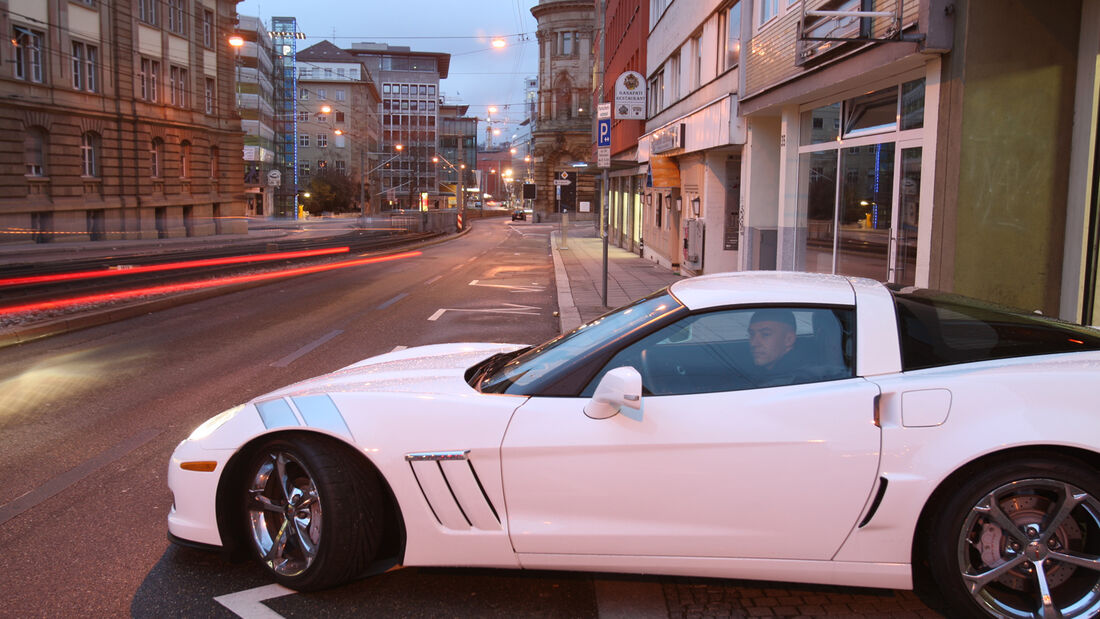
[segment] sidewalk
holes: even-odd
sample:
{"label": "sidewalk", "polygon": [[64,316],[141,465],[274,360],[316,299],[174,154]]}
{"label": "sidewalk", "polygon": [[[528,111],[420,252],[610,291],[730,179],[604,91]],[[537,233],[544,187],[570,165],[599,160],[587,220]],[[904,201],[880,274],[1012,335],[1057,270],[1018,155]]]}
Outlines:
{"label": "sidewalk", "polygon": [[558,230],[552,231],[551,240],[561,321],[561,332],[566,332],[611,310],[631,302],[682,279],[680,275],[621,248],[608,244],[607,306],[603,306],[603,241],[590,223],[570,226],[564,245]]}

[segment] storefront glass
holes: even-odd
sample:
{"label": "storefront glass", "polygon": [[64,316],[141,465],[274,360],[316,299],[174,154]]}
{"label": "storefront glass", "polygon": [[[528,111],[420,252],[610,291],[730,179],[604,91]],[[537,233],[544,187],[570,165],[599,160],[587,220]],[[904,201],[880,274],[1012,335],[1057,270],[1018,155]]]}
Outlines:
{"label": "storefront glass", "polygon": [[841,153],[843,171],[838,207],[840,215],[836,273],[870,278],[882,281],[886,279],[889,254],[889,245],[893,206],[894,144],[890,142],[844,149]]}

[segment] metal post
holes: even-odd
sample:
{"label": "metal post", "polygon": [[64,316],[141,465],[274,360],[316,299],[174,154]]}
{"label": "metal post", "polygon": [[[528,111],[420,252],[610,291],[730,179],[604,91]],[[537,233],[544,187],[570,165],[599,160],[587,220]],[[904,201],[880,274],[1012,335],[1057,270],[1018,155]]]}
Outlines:
{"label": "metal post", "polygon": [[367,173],[364,163],[364,152],[361,146],[360,153],[360,174],[361,178],[360,185],[360,196],[361,216],[364,220],[364,224],[365,226],[366,214],[365,191],[365,177]]}
{"label": "metal post", "polygon": [[608,307],[608,278],[609,264],[608,260],[609,248],[609,232],[608,228],[609,224],[609,178],[607,169],[604,169],[601,176],[603,199],[601,209],[601,227],[603,239],[603,270],[602,293],[602,300],[604,307]]}

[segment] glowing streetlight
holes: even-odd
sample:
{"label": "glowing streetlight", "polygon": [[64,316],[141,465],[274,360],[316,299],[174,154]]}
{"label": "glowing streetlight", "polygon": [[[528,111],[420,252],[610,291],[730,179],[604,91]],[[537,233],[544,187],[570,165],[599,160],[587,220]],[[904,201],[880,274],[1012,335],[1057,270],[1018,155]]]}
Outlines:
{"label": "glowing streetlight", "polygon": [[332,110],[331,106],[330,106],[326,104],[321,106],[320,111],[325,114],[329,114]]}
{"label": "glowing streetlight", "polygon": [[502,49],[506,46],[506,42],[503,38],[494,38],[491,42],[492,47],[496,49]]}
{"label": "glowing streetlight", "polygon": [[235,48],[239,48],[243,46],[245,42],[242,36],[238,35],[231,35],[228,40],[229,45]]}

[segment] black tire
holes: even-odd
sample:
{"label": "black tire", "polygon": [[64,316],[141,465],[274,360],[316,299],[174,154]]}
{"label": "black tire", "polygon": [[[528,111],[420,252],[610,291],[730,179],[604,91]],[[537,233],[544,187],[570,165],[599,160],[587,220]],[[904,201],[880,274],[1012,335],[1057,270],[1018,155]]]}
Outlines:
{"label": "black tire", "polygon": [[1000,462],[968,478],[939,505],[939,512],[934,518],[925,547],[930,571],[951,617],[1093,617],[1100,613],[1100,476],[1089,464],[1073,459],[1026,457]]}
{"label": "black tire", "polygon": [[375,559],[381,538],[384,512],[379,481],[342,443],[317,436],[299,435],[292,438],[271,440],[260,447],[249,460],[242,479],[241,513],[247,545],[263,567],[282,585],[300,591],[313,591],[338,585],[357,577]]}

